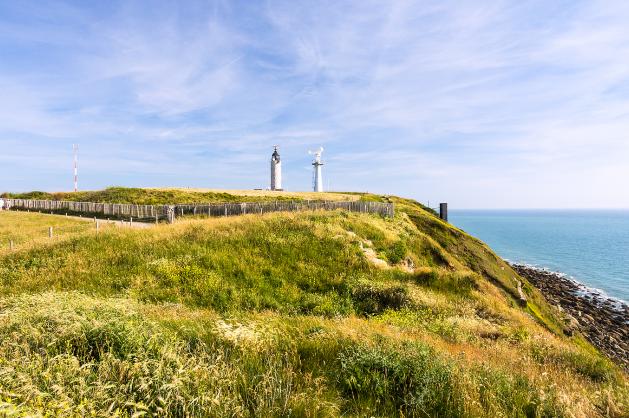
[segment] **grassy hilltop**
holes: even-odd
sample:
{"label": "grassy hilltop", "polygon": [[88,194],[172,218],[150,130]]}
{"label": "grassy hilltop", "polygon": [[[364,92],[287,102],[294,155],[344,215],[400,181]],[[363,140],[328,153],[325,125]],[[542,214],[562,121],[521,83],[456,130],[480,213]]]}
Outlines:
{"label": "grassy hilltop", "polygon": [[[341,212],[310,212],[186,220],[142,230],[108,227],[97,235],[93,229],[80,230],[81,220],[54,238],[0,252],[0,414],[86,416],[263,416],[565,417],[628,416],[629,381],[626,374],[599,354],[577,332],[568,338],[561,314],[481,242],[439,219],[416,202],[389,196],[396,205],[396,218]],[[48,215],[0,212],[0,240],[12,234],[25,242],[58,217]],[[160,190],[136,191],[150,202]],[[528,300],[524,306],[518,299],[518,280]],[[341,194],[348,198],[383,199],[373,195]],[[184,191],[196,200],[203,191]],[[225,199],[244,197],[229,193]]]}
{"label": "grassy hilltop", "polygon": [[258,190],[226,190],[183,188],[140,188],[110,187],[103,190],[93,191],[67,192],[47,192],[35,191],[23,193],[3,193],[0,197],[43,200],[61,200],[83,202],[97,202],[147,205],[170,204],[212,203],[253,202],[280,200],[299,200],[303,199],[320,200],[358,200],[361,195],[353,193],[331,193],[297,192]]}

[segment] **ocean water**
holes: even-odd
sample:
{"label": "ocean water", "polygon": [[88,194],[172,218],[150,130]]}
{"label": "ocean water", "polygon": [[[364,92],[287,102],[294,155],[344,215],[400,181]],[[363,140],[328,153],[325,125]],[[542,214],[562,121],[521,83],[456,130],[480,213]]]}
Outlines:
{"label": "ocean water", "polygon": [[450,210],[449,222],[487,243],[499,256],[512,262],[525,263],[563,273],[590,288],[602,290],[607,296],[627,302],[629,301],[629,210]]}

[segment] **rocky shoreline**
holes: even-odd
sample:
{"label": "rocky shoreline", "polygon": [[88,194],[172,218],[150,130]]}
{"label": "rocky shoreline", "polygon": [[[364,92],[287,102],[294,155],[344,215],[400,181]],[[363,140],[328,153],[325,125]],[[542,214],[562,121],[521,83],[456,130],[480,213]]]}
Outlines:
{"label": "rocky shoreline", "polygon": [[520,264],[510,264],[514,270],[542,292],[548,301],[565,312],[568,320],[564,332],[569,335],[575,330],[579,331],[594,345],[629,371],[629,305],[606,297],[597,291],[589,289],[559,273]]}

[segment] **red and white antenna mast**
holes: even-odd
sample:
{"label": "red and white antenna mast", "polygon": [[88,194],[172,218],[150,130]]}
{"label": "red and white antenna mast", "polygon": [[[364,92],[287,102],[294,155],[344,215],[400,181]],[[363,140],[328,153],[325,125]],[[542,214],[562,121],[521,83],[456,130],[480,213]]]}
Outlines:
{"label": "red and white antenna mast", "polygon": [[78,192],[78,144],[73,144],[74,165],[74,192]]}

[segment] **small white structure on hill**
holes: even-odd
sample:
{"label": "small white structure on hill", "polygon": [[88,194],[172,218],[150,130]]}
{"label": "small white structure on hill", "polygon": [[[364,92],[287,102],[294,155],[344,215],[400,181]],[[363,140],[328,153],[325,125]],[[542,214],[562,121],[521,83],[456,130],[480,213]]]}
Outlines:
{"label": "small white structure on hill", "polygon": [[73,164],[74,172],[74,192],[78,192],[78,144],[73,144],[73,150],[74,166]]}
{"label": "small white structure on hill", "polygon": [[278,152],[278,146],[274,146],[274,151],[271,158],[271,184],[270,189],[279,191],[283,190],[282,188],[282,184],[281,163],[280,156]]}
{"label": "small white structure on hill", "polygon": [[314,155],[314,160],[312,164],[314,168],[313,173],[313,191],[318,192],[322,192],[323,190],[322,171],[321,166],[324,164],[321,160],[321,155],[323,151],[323,147],[321,147],[316,151],[309,151],[309,154]]}

